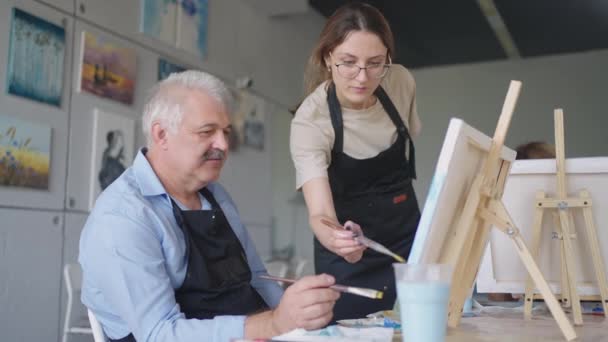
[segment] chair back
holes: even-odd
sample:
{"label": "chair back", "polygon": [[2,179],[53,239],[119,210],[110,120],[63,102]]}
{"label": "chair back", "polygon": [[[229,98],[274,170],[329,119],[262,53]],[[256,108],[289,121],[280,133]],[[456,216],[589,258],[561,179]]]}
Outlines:
{"label": "chair back", "polygon": [[97,320],[91,310],[88,310],[88,315],[90,323],[93,333],[94,341],[97,342],[108,342],[108,341],[99,322]]}
{"label": "chair back", "polygon": [[63,276],[67,294],[66,312],[65,312],[62,342],[68,342],[69,334],[91,334],[92,332],[85,314],[85,308],[80,301],[80,296],[82,284],[82,271],[79,264],[73,263],[75,264],[65,264],[63,271]]}

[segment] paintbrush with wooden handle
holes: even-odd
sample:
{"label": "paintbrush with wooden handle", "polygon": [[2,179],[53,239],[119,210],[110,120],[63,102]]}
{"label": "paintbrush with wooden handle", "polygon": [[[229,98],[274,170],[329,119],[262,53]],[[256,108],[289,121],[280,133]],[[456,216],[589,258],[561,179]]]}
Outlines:
{"label": "paintbrush with wooden handle", "polygon": [[[377,290],[365,288],[354,287],[335,284],[328,287],[334,290],[341,292],[348,293],[373,299],[383,299],[383,292]],[[279,277],[268,275],[260,275],[259,278],[269,280],[273,280],[288,283],[295,283],[297,280],[287,278]]]}
{"label": "paintbrush with wooden handle", "polygon": [[[399,262],[404,263],[407,261],[404,258],[393,252],[381,244],[366,237],[362,235],[354,237],[354,239],[369,248],[378,252],[392,257]],[[340,230],[347,230],[343,226],[329,219],[321,218],[321,222],[329,227]]]}

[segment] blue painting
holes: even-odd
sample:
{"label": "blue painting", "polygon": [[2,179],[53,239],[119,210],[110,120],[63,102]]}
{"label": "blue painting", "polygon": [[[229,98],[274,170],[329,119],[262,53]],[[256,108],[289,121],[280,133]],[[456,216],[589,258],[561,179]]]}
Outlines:
{"label": "blue painting", "polygon": [[164,42],[171,45],[174,45],[176,40],[177,24],[177,4],[178,0],[141,0],[141,10],[140,31],[146,35],[153,38]]}
{"label": "blue painting", "polygon": [[177,47],[199,56],[205,56],[207,51],[207,33],[208,11],[208,0],[179,0],[180,4],[177,14]]}
{"label": "blue painting", "polygon": [[60,107],[63,90],[64,59],[65,51],[65,30],[61,27],[18,9],[14,7],[10,35],[10,43],[7,76],[7,89],[8,93]]}
{"label": "blue painting", "polygon": [[36,124],[6,116],[0,116],[0,186],[10,186],[41,189],[48,189],[49,185],[51,137],[51,127]]}
{"label": "blue painting", "polygon": [[181,72],[186,70],[186,68],[182,66],[169,62],[168,61],[163,59],[159,59],[158,64],[158,80],[160,81],[165,79],[172,73]]}

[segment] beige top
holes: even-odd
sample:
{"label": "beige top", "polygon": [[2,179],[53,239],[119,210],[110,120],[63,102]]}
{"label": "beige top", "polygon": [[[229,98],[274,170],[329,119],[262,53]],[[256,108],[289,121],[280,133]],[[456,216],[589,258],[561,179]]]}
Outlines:
{"label": "beige top", "polygon": [[[331,122],[327,101],[326,82],[324,82],[302,102],[291,123],[290,148],[296,171],[296,188],[300,189],[307,181],[319,177],[327,177],[327,169],[331,161],[331,151],[333,147],[335,135]],[[354,158],[363,159],[374,157],[391,146],[397,138],[397,129],[378,100],[371,107],[361,110],[355,110],[342,107],[344,133],[343,144],[343,152]],[[416,137],[421,129],[421,123],[416,110],[415,91],[415,81],[410,72],[403,66],[394,64],[380,83],[397,109],[412,138]]]}

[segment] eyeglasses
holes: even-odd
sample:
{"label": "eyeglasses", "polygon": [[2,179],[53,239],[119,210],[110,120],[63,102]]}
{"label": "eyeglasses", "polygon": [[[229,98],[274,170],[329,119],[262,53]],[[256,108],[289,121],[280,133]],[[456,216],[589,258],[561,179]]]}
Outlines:
{"label": "eyeglasses", "polygon": [[354,63],[343,63],[335,64],[337,70],[340,76],[349,79],[353,79],[357,77],[362,70],[366,70],[367,76],[371,78],[375,78],[378,79],[384,77],[387,73],[392,63],[389,55],[389,64],[381,63],[371,63],[364,67],[361,67]]}

